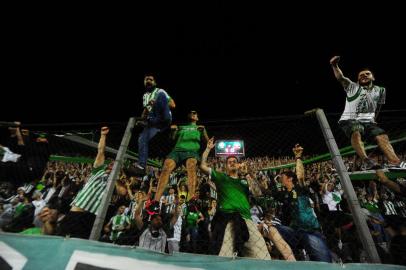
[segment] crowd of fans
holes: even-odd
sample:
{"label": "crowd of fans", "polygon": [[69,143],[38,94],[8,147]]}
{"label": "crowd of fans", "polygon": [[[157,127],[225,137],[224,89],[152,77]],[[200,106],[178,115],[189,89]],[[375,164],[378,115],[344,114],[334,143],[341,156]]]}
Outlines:
{"label": "crowd of fans", "polygon": [[[209,178],[197,170],[198,187],[193,197],[187,201],[188,195],[186,167],[182,166],[172,173],[164,194],[159,201],[152,200],[157,189],[160,169],[148,166],[147,174],[142,177],[127,177],[123,170],[115,183],[116,188],[111,201],[100,240],[117,244],[138,246],[158,251],[172,253],[176,251],[203,254],[213,254],[212,248],[213,242],[211,225],[217,209],[217,197],[216,188]],[[61,161],[49,161],[41,175],[28,183],[21,179],[16,183],[25,183],[17,186],[4,175],[0,182],[0,227],[3,231],[26,234],[39,234],[58,235],[58,225],[69,212],[73,200],[85,184],[92,172],[92,163],[72,163]],[[324,161],[305,165],[305,185],[309,193],[309,202],[314,216],[320,225],[318,232],[326,240],[334,261],[351,262],[364,262],[366,255],[359,240],[339,177],[331,161]],[[372,180],[352,181],[373,238],[383,262],[404,264],[404,246],[406,210],[406,198],[400,196],[377,181]],[[252,220],[256,223],[266,241],[268,250],[273,259],[290,259],[285,250],[275,245],[273,231],[287,225],[286,214],[289,209],[278,195],[284,188],[280,175],[285,169],[268,169],[276,166],[295,163],[295,157],[271,157],[241,158],[240,163],[251,169],[250,173],[253,183],[251,192],[260,196],[250,196]],[[288,234],[279,229],[280,233],[293,252],[295,260],[310,260],[314,258],[303,242],[296,239],[288,239]],[[349,172],[359,171],[361,164],[354,156],[346,156],[343,160]],[[214,157],[209,159],[210,166],[221,172],[225,169],[221,158]],[[377,162],[383,162],[382,157],[376,156]],[[404,179],[398,178],[398,182],[404,185]],[[406,153],[400,157],[405,160]]]}
{"label": "crowd of fans", "polygon": [[[206,254],[211,254],[211,222],[217,209],[215,185],[211,183],[207,177],[198,172],[199,187],[193,199],[186,201],[187,195],[186,174],[183,166],[171,174],[170,182],[164,195],[158,203],[151,201],[157,186],[160,170],[151,167],[144,178],[128,177],[122,172],[116,183],[116,187],[107,216],[101,240],[122,245],[137,245],[156,250],[170,253],[176,251]],[[55,234],[58,224],[68,212],[73,199],[85,183],[92,170],[92,164],[49,161],[41,179],[16,188],[9,182],[1,182],[0,225],[3,231],[27,234]],[[335,259],[347,262],[362,262],[365,256],[365,252],[356,236],[355,227],[337,174],[330,161],[305,165],[306,183],[310,190],[312,207],[321,225],[321,230]],[[372,234],[381,256],[388,262],[393,261],[393,250],[389,250],[389,243],[394,235],[392,228],[399,230],[404,226],[403,221],[406,217],[406,200],[372,179],[371,181],[352,181]],[[284,209],[275,196],[282,188],[279,171],[262,169],[292,163],[295,159],[262,157],[244,159],[240,161],[255,169],[252,174],[256,187],[261,195],[255,198],[251,197],[251,217],[261,228],[269,222],[273,225],[283,224]],[[309,260],[310,256],[306,253],[304,247],[291,245],[297,260]],[[273,259],[284,259],[281,253],[268,238],[267,245]],[[148,237],[143,234],[149,221],[157,229],[159,237]],[[208,162],[220,172],[224,169],[220,158],[212,158]],[[355,169],[354,157],[343,158],[349,170]],[[137,226],[137,217],[145,223],[141,226]],[[151,243],[150,238],[156,242]]]}

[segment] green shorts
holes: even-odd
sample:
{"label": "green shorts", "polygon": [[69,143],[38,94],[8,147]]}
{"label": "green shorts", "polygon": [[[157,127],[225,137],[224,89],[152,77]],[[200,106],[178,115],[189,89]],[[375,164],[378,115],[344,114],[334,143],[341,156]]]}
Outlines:
{"label": "green shorts", "polygon": [[197,159],[195,160],[200,161],[200,156],[198,152],[188,151],[179,151],[173,150],[167,157],[167,159],[171,159],[174,160],[177,165],[179,165],[187,160],[187,159],[192,158]]}
{"label": "green shorts", "polygon": [[356,120],[343,120],[338,123],[341,128],[344,132],[347,137],[351,138],[353,132],[358,131],[359,131],[361,135],[365,136],[366,139],[372,142],[374,141],[375,137],[386,133],[382,128],[378,127],[376,123],[366,123],[360,122]]}

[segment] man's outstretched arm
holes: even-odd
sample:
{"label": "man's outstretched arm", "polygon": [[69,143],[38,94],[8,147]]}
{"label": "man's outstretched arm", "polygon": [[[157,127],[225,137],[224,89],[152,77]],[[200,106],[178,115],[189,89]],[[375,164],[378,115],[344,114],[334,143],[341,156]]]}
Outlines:
{"label": "man's outstretched arm", "polygon": [[214,137],[213,137],[208,141],[207,146],[205,150],[202,155],[202,158],[200,168],[204,174],[209,175],[211,171],[211,169],[207,164],[207,158],[212,148],[214,148]]}
{"label": "man's outstretched arm", "polygon": [[349,78],[345,77],[341,69],[339,68],[338,63],[340,59],[340,56],[334,56],[330,61],[334,74],[336,78],[341,84],[344,88],[345,90],[351,82],[351,81]]}
{"label": "man's outstretched arm", "polygon": [[303,187],[305,182],[305,172],[303,164],[302,159],[303,148],[298,144],[296,144],[294,148],[292,150],[295,156],[296,162],[296,174],[299,184],[299,185]]}
{"label": "man's outstretched arm", "polygon": [[93,167],[96,168],[104,164],[105,158],[105,151],[106,141],[106,137],[109,132],[109,128],[107,127],[102,127],[101,130],[101,135],[98,146],[98,151]]}

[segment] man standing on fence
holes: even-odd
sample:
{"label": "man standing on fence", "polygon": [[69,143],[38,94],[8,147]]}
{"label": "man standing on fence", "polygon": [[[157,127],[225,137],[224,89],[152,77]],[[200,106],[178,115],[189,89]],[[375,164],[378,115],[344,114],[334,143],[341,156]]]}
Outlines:
{"label": "man standing on fence", "polygon": [[358,82],[352,82],[349,78],[345,77],[338,65],[340,57],[335,55],[330,61],[336,79],[340,82],[347,94],[345,108],[343,113],[339,121],[340,126],[348,137],[351,138],[351,143],[358,156],[363,160],[363,170],[377,169],[381,166],[367,156],[361,135],[370,140],[375,140],[381,150],[389,161],[389,169],[402,170],[406,170],[406,162],[400,160],[394,150],[385,131],[377,125],[376,121],[381,105],[385,103],[386,89],[374,84],[375,79],[373,73],[368,69],[362,69],[358,74]]}
{"label": "man standing on fence", "polygon": [[142,121],[137,121],[136,125],[141,126],[144,128],[138,139],[138,149],[139,159],[138,164],[135,164],[124,171],[129,176],[144,176],[146,173],[146,169],[148,154],[149,141],[159,132],[168,128],[172,120],[172,115],[170,109],[174,109],[176,105],[174,101],[165,90],[161,89],[156,86],[156,81],[154,75],[147,74],[144,78],[145,93],[143,97],[143,105],[144,109],[141,117]]}
{"label": "man standing on fence", "polygon": [[172,134],[172,138],[177,140],[175,147],[165,160],[162,171],[160,175],[157,191],[155,195],[155,200],[159,201],[168,182],[170,174],[176,167],[186,161],[186,166],[188,181],[188,200],[193,197],[196,189],[197,181],[196,171],[197,169],[197,163],[199,159],[200,143],[202,139],[208,142],[208,136],[204,126],[199,126],[196,124],[199,119],[196,111],[191,111],[188,115],[189,124],[181,126],[171,125]]}
{"label": "man standing on fence", "polygon": [[109,128],[104,126],[101,130],[101,135],[98,146],[98,152],[93,165],[93,170],[84,187],[79,192],[71,204],[71,208],[69,213],[64,218],[57,229],[57,234],[60,235],[86,239],[89,238],[93,224],[106,188],[108,178],[113,166],[113,161],[107,166],[104,164],[105,160],[105,153],[106,137],[109,132]]}
{"label": "man standing on fence", "polygon": [[211,179],[216,185],[218,197],[219,208],[212,222],[212,229],[215,246],[214,251],[220,250],[218,255],[222,256],[231,257],[235,255],[246,257],[251,257],[270,260],[271,258],[264,239],[260,233],[257,227],[251,219],[250,208],[248,197],[249,193],[249,185],[247,180],[238,178],[239,164],[235,156],[227,156],[225,168],[227,173],[220,173],[207,166],[207,158],[212,148],[214,148],[214,137],[207,142],[207,147],[203,154],[200,167],[203,173],[210,175]]}

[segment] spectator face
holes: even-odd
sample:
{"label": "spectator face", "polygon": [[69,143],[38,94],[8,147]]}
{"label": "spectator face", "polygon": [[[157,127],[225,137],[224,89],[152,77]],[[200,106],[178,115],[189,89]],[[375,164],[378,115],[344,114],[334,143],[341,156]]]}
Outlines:
{"label": "spectator face", "polygon": [[179,198],[179,203],[182,204],[185,202],[185,198]]}
{"label": "spectator face", "polygon": [[329,183],[327,187],[327,189],[330,193],[331,192],[334,190],[334,184],[330,183]]}
{"label": "spectator face", "polygon": [[156,84],[154,76],[153,76],[147,75],[149,76],[145,76],[144,81],[144,86],[147,88],[152,88],[156,86]]}
{"label": "spectator face", "polygon": [[152,228],[157,230],[161,228],[163,224],[162,225],[162,220],[161,216],[157,215],[155,215],[151,220],[151,226]]}
{"label": "spectator face", "polygon": [[58,210],[54,209],[51,209],[47,207],[44,207],[41,212],[39,216],[41,221],[44,223],[47,222],[56,222],[58,218]]}
{"label": "spectator face", "polygon": [[217,202],[218,201],[214,200],[211,202],[211,206],[212,208],[216,208],[217,206]]}
{"label": "spectator face", "polygon": [[288,189],[293,187],[293,185],[292,178],[289,177],[284,174],[283,173],[281,177],[282,181],[282,185],[286,188],[288,188]]}
{"label": "spectator face", "polygon": [[118,210],[118,215],[122,215],[124,212],[126,208],[127,207],[123,205],[119,207]]}
{"label": "spectator face", "polygon": [[198,115],[196,111],[192,111],[189,113],[189,117],[190,121],[195,121],[195,122],[199,121]]}
{"label": "spectator face", "polygon": [[172,188],[169,189],[169,194],[172,195],[174,194],[175,190]]}
{"label": "spectator face", "polygon": [[375,80],[373,75],[371,71],[369,70],[364,70],[360,72],[359,71],[358,77],[358,81],[360,85],[367,85],[374,81]]}
{"label": "spectator face", "polygon": [[238,162],[236,158],[232,157],[230,158],[228,158],[226,162],[226,169],[228,173],[236,173],[238,169]]}

